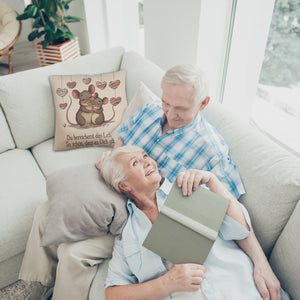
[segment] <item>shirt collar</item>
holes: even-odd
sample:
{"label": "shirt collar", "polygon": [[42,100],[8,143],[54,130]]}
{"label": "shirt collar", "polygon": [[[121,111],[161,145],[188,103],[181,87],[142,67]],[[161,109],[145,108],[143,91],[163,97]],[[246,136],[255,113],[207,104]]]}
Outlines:
{"label": "shirt collar", "polygon": [[[202,120],[202,114],[199,112],[197,116],[194,121],[187,125],[183,127],[176,129],[168,131],[169,133],[176,134],[181,134],[185,132],[189,132],[192,129],[196,128],[198,123],[199,124]],[[160,122],[161,130],[166,121],[166,116],[164,112],[160,120]]]}
{"label": "shirt collar", "polygon": [[[164,181],[156,193],[157,202],[159,210],[161,210],[160,209],[164,203],[173,185],[166,177],[164,180]],[[128,199],[127,202],[127,208],[129,212],[129,214],[132,214],[134,209],[136,206],[134,202],[130,199]]]}

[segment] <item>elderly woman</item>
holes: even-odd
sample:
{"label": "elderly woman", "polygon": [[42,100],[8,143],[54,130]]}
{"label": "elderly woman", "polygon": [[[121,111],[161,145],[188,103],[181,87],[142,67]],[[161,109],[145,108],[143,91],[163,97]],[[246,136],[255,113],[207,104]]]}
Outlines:
{"label": "elderly woman", "polygon": [[[142,244],[151,228],[171,188],[171,184],[159,174],[156,162],[148,156],[146,152],[136,146],[126,146],[115,149],[103,163],[101,172],[106,182],[114,187],[117,191],[125,193],[130,199],[127,204],[129,217],[120,240],[116,239],[105,285],[106,289],[106,299],[168,299],[172,298],[181,299],[262,299],[253,279],[253,264],[246,254],[237,246],[234,240],[246,239],[252,231],[249,216],[246,210],[223,186],[213,173],[197,170],[179,173],[177,183],[185,195],[192,190],[196,190],[199,185],[204,184],[212,191],[229,199],[230,204],[220,230],[219,235],[204,264],[179,264],[173,265],[149,250],[143,247]],[[281,299],[280,293],[273,299]]]}

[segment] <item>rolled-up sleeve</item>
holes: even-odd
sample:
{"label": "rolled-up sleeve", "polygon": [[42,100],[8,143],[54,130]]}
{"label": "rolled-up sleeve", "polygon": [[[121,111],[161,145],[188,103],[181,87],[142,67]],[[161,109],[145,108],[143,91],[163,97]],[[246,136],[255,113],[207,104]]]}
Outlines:
{"label": "rolled-up sleeve", "polygon": [[247,238],[253,230],[249,214],[245,207],[241,204],[240,204],[246,221],[250,230],[248,230],[242,225],[227,215],[225,215],[223,222],[219,231],[219,237],[224,240],[241,240]]}
{"label": "rolled-up sleeve", "polygon": [[124,285],[138,283],[138,281],[136,277],[132,274],[132,272],[129,267],[125,258],[121,240],[116,239],[115,242],[113,251],[112,258],[109,264],[108,273],[104,287],[106,288],[110,286],[120,285]]}

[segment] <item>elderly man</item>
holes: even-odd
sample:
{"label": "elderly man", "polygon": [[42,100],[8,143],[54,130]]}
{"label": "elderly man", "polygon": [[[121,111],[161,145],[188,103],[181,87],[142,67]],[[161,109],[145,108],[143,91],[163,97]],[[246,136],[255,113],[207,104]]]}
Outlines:
{"label": "elderly man", "polygon": [[[250,218],[245,208],[226,189],[213,173],[200,170],[193,170],[180,172],[177,178],[177,184],[185,190],[189,181],[195,191],[202,184],[206,184],[211,191],[227,198],[230,202],[227,212],[219,232],[219,236],[205,261],[204,266],[197,264],[181,264],[173,265],[165,261],[142,245],[149,231],[166,199],[172,185],[169,181],[161,176],[158,170],[156,162],[142,149],[136,146],[125,146],[116,149],[104,161],[101,172],[106,182],[113,186],[116,190],[125,193],[129,198],[127,205],[129,217],[123,231],[121,240],[115,240],[115,244],[106,282],[106,299],[131,299],[170,299],[170,295],[176,299],[206,299],[211,300],[218,299],[262,299],[253,279],[253,266],[247,255],[238,247],[234,243],[233,239],[238,240],[248,239],[251,231]],[[272,295],[272,299],[281,299],[280,293]]]}
{"label": "elderly man", "polygon": [[[161,103],[153,102],[143,107],[119,127],[120,136],[116,143],[114,148],[130,144],[135,144],[146,150],[157,163],[160,171],[171,183],[175,180],[179,172],[191,169],[205,170],[214,173],[229,191],[237,198],[245,191],[238,170],[229,156],[229,150],[224,140],[219,134],[203,117],[200,112],[208,105],[209,101],[206,83],[201,70],[194,66],[185,65],[175,67],[167,71],[162,81],[163,94]],[[38,281],[43,284],[37,288],[37,296],[55,284],[53,299],[71,299],[71,293],[77,299],[87,299],[90,285],[96,272],[96,265],[101,262],[103,258],[103,237],[64,245],[39,248],[39,243],[43,230],[46,213],[45,209],[36,214],[32,228],[19,277],[24,280]],[[266,298],[279,291],[280,285],[261,249],[253,231],[247,240],[240,241],[239,244],[251,258],[255,266],[255,281],[261,294]],[[108,151],[101,155],[96,165],[100,169],[103,160],[111,153]],[[188,195],[192,192],[192,184],[186,183],[183,192]],[[41,261],[40,265],[45,267],[34,267],[32,263],[35,259]],[[113,240],[109,234],[106,242],[112,246]],[[105,253],[109,258],[111,250]],[[98,259],[100,251],[102,253],[102,257]]]}

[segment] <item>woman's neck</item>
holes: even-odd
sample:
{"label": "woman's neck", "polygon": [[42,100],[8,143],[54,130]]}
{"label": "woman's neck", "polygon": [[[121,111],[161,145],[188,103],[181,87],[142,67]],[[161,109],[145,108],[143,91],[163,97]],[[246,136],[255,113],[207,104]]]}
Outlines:
{"label": "woman's neck", "polygon": [[153,191],[142,191],[140,192],[136,191],[132,194],[130,195],[132,199],[140,210],[144,212],[151,222],[153,223],[157,216],[159,212],[157,204],[156,193],[156,189],[155,191],[151,190]]}

